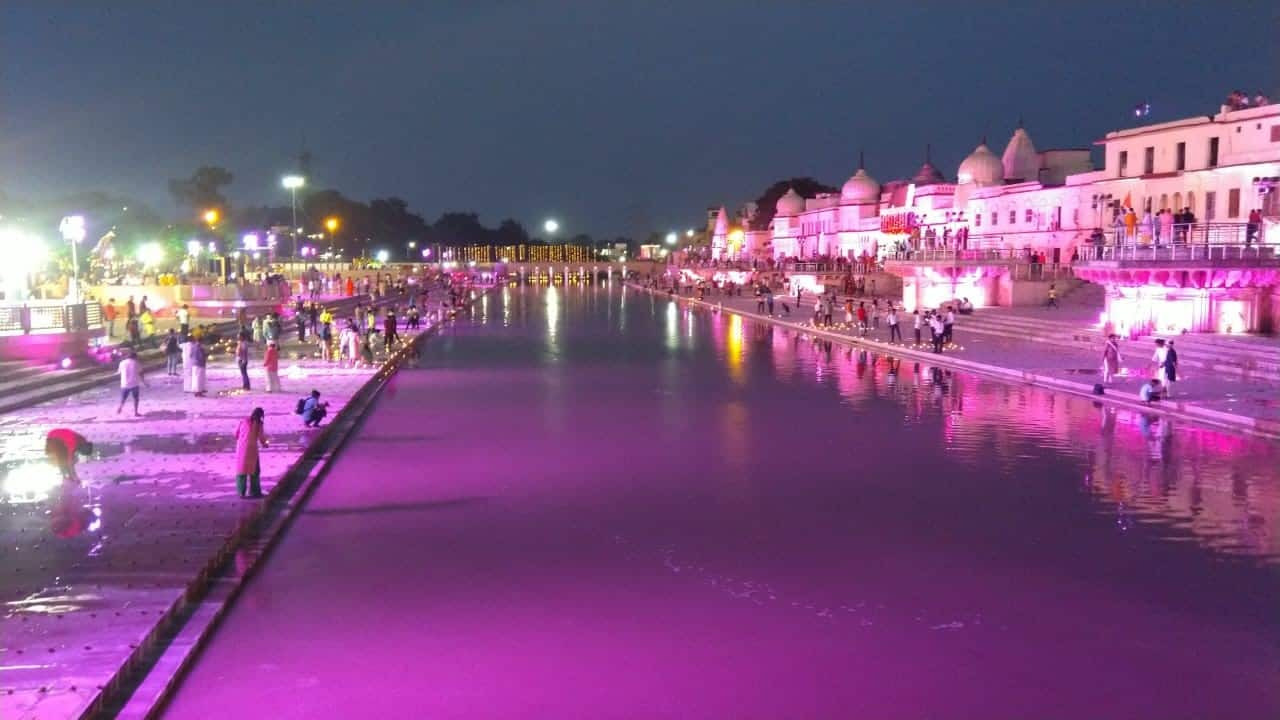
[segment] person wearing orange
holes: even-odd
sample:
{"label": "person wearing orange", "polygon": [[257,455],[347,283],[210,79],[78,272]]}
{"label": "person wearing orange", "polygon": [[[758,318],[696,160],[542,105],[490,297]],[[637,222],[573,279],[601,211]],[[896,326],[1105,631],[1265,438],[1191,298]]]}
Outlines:
{"label": "person wearing orange", "polygon": [[83,436],[67,428],[56,428],[47,432],[45,447],[46,458],[58,468],[65,480],[76,484],[80,482],[75,470],[78,455],[91,456],[94,449],[93,443],[89,441]]}

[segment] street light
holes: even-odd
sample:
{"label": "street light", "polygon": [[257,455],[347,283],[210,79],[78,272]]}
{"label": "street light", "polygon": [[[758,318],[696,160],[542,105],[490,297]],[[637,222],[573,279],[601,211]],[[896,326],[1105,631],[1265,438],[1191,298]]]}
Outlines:
{"label": "street light", "polygon": [[293,225],[291,255],[297,255],[297,234],[298,230],[297,211],[297,203],[296,201],[298,189],[305,185],[305,177],[298,175],[287,175],[282,180],[283,187],[290,190],[291,194]]}
{"label": "street light", "polygon": [[330,250],[332,251],[334,247],[335,234],[340,226],[339,218],[331,216],[324,221],[324,225],[329,234],[330,246]]}
{"label": "street light", "polygon": [[212,228],[217,224],[220,218],[220,213],[215,209],[208,209],[203,215],[204,221]]}
{"label": "street light", "polygon": [[85,221],[83,216],[75,215],[62,218],[59,228],[63,238],[71,244],[72,264],[73,275],[68,295],[72,302],[79,303],[78,262],[78,245],[84,238],[86,234]]}
{"label": "street light", "polygon": [[695,231],[692,229],[688,229],[685,233],[686,237],[691,238],[695,235]]}
{"label": "street light", "polygon": [[674,232],[670,232],[666,235],[665,240],[668,245],[675,245],[678,239],[677,233]]}
{"label": "street light", "polygon": [[545,232],[549,235],[553,235],[558,231],[560,226],[557,220],[553,219],[547,219],[544,223],[543,227]]}

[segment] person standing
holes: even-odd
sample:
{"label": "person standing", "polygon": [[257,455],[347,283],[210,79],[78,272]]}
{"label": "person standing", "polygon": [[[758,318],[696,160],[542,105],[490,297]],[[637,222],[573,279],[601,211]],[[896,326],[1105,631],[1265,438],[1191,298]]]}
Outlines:
{"label": "person standing", "polygon": [[1056,285],[1051,283],[1048,289],[1047,307],[1058,308]]}
{"label": "person standing", "polygon": [[281,392],[281,388],[279,374],[279,350],[278,346],[274,341],[267,344],[264,354],[263,365],[267,380],[267,386],[266,391],[269,393]]}
{"label": "person standing", "polygon": [[176,312],[176,318],[179,325],[179,334],[183,336],[189,335],[190,327],[190,312],[187,304],[184,303]]}
{"label": "person standing", "polygon": [[1163,383],[1165,379],[1166,363],[1168,350],[1164,339],[1155,339],[1155,349],[1151,358],[1151,362],[1153,366],[1155,377]]}
{"label": "person standing", "polygon": [[1161,241],[1167,244],[1173,244],[1173,237],[1174,217],[1172,211],[1168,208],[1163,208],[1159,217],[1159,238],[1157,244]]}
{"label": "person standing", "polygon": [[301,343],[305,341],[306,333],[306,316],[304,311],[297,311],[295,314],[295,322],[297,338],[298,342]]}
{"label": "person standing", "polygon": [[1166,397],[1172,397],[1172,392],[1177,379],[1177,366],[1178,362],[1177,353],[1172,340],[1167,341],[1167,349],[1164,361],[1164,393]]}
{"label": "person standing", "polygon": [[117,317],[119,312],[116,306],[113,298],[109,298],[103,309],[103,316],[107,326],[107,338],[114,338],[115,334]]}
{"label": "person standing", "polygon": [[767,312],[771,318],[774,314],[774,297],[772,289],[766,289],[765,293]]}
{"label": "person standing", "polygon": [[140,417],[139,406],[140,386],[145,382],[142,375],[141,366],[133,350],[128,350],[119,365],[118,372],[120,379],[121,395],[116,414],[120,414],[127,399],[132,395],[134,413],[135,417]]}
{"label": "person standing", "polygon": [[889,340],[891,343],[896,341],[901,343],[902,339],[899,324],[899,320],[896,309],[890,302],[887,315],[887,322],[889,329]]}
{"label": "person standing", "polygon": [[179,375],[178,367],[180,358],[182,351],[179,341],[179,337],[172,327],[167,332],[163,347],[166,360],[166,375],[171,377]]}
{"label": "person standing", "polygon": [[873,297],[871,313],[872,323],[872,329],[879,329],[880,325],[880,305],[877,297]]}
{"label": "person standing", "polygon": [[207,377],[206,373],[207,357],[207,351],[201,341],[197,339],[193,341],[191,356],[191,392],[198,397],[205,397],[207,390]]}
{"label": "person standing", "polygon": [[388,308],[384,316],[384,349],[389,352],[398,340],[397,322],[394,308]]}
{"label": "person standing", "polygon": [[1138,218],[1133,208],[1127,208],[1123,220],[1125,231],[1125,241],[1131,243],[1135,241],[1137,236],[1137,232]]}
{"label": "person standing", "polygon": [[250,383],[247,369],[249,361],[249,342],[241,336],[237,341],[235,356],[242,380],[242,389],[246,391],[250,390]]}
{"label": "person standing", "polygon": [[859,331],[862,336],[866,336],[868,329],[868,316],[865,304],[865,301],[860,301],[856,310],[856,317]]}
{"label": "person standing", "polygon": [[956,316],[953,307],[948,306],[942,320],[944,341],[946,343],[953,343],[953,333]]}
{"label": "person standing", "polygon": [[913,311],[914,345],[919,346],[922,342],[922,319],[918,309]]}
{"label": "person standing", "polygon": [[252,499],[261,498],[260,475],[261,475],[259,449],[270,446],[264,434],[264,411],[260,406],[253,409],[249,417],[241,420],[236,429],[236,481],[237,493],[241,498]]}
{"label": "person standing", "polygon": [[943,321],[940,313],[935,313],[930,320],[930,325],[933,336],[933,352],[941,355],[946,337],[946,327]]}
{"label": "person standing", "polygon": [[1115,334],[1110,334],[1104,346],[1102,368],[1103,384],[1111,384],[1116,374],[1119,372],[1122,359],[1119,346],[1119,337]]}
{"label": "person standing", "polygon": [[845,311],[845,315],[844,320],[845,324],[852,327],[854,320],[854,316],[852,298],[847,296],[844,307]]}
{"label": "person standing", "polygon": [[1252,244],[1257,237],[1262,220],[1262,216],[1260,210],[1256,208],[1251,210],[1248,216],[1246,228],[1246,247]]}
{"label": "person standing", "polygon": [[264,342],[264,320],[262,315],[255,315],[251,323],[252,337],[254,344],[260,344]]}

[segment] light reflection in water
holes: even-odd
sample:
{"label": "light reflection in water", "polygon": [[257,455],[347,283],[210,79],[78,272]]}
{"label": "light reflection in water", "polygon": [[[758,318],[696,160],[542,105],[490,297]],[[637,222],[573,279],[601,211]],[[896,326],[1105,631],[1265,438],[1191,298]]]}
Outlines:
{"label": "light reflection in water", "polygon": [[[702,310],[686,313],[690,338],[697,317],[707,328],[731,382],[749,386],[753,374],[794,381],[800,372],[817,384],[832,387],[850,408],[883,417],[886,400],[898,407],[903,425],[933,427],[952,461],[978,467],[996,462],[1002,473],[1026,482],[1037,482],[1037,463],[1078,461],[1082,470],[1081,488],[1099,513],[1114,517],[1122,529],[1139,523],[1173,539],[1180,533],[1219,553],[1250,556],[1267,564],[1280,564],[1280,484],[1272,474],[1280,457],[1274,444],[1054,394],[1032,387],[1007,385],[827,342],[806,335],[745,320],[736,315]],[[750,363],[753,354],[769,362]],[[752,348],[745,345],[746,332],[752,339]]]}

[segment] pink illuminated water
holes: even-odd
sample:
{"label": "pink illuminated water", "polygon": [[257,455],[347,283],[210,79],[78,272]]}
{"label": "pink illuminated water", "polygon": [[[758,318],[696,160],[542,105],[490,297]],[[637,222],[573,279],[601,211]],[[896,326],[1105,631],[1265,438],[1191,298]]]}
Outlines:
{"label": "pink illuminated water", "polygon": [[487,300],[476,316],[428,343],[419,369],[402,372],[215,636],[167,711],[170,718],[1280,718],[1280,454],[1274,444],[1102,410],[1087,401],[897,363],[733,318],[696,311],[616,286],[607,289],[505,289]]}

